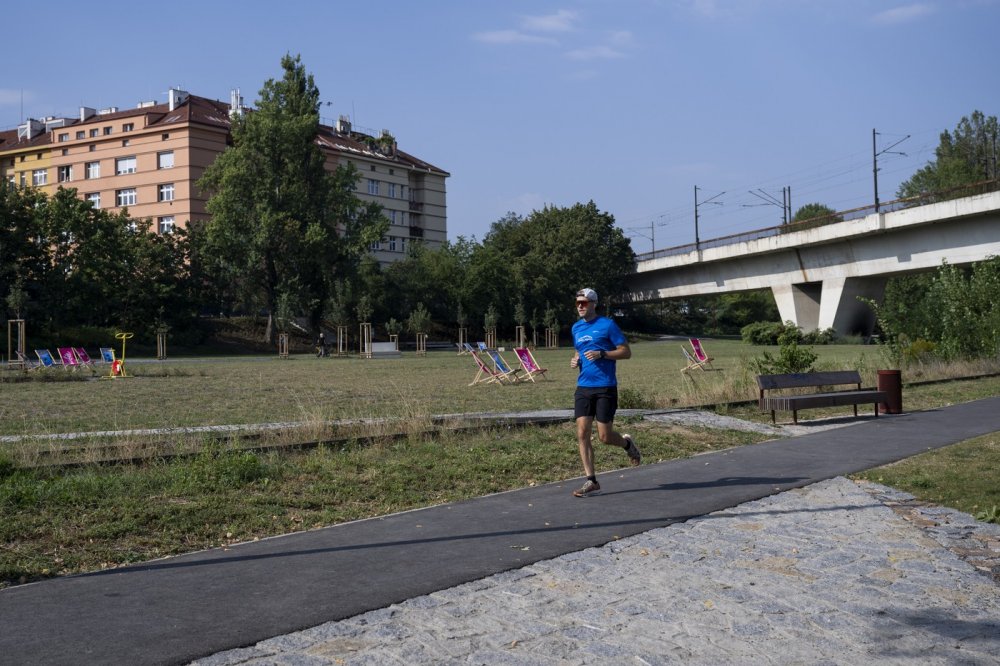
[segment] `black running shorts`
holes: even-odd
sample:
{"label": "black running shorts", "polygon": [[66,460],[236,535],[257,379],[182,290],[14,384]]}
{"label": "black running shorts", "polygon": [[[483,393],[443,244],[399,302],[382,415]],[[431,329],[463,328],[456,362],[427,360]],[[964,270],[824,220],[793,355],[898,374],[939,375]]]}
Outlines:
{"label": "black running shorts", "polygon": [[575,394],[575,418],[586,417],[594,417],[599,423],[612,423],[617,409],[618,398],[617,385],[608,387],[577,387]]}

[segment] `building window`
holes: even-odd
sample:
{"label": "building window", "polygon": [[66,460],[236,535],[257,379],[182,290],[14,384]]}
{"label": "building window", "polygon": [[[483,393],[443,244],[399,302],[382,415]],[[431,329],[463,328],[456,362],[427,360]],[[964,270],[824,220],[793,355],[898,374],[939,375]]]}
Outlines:
{"label": "building window", "polygon": [[21,173],[20,171],[20,186],[25,188],[26,184],[26,172],[22,171]]}
{"label": "building window", "polygon": [[85,131],[82,130],[78,130],[80,131],[77,131],[75,137],[78,140],[83,139],[87,136],[86,135]]}
{"label": "building window", "polygon": [[387,183],[387,196],[391,198],[396,198],[396,183]]}
{"label": "building window", "polygon": [[64,142],[69,140],[69,134],[67,133],[60,133],[58,136],[58,141],[60,142]]}
{"label": "building window", "polygon": [[160,234],[172,233],[175,228],[175,220],[174,216],[166,216],[158,218],[158,229]]}
{"label": "building window", "polygon": [[394,173],[394,169],[390,168],[388,171],[389,175],[393,175]]}
{"label": "building window", "polygon": [[170,133],[163,133],[161,136],[161,140],[168,140],[170,135],[168,134]]}
{"label": "building window", "polygon": [[94,193],[88,193],[86,196],[86,200],[91,203],[93,207],[99,209],[101,206],[101,197],[99,191]]}
{"label": "building window", "polygon": [[69,150],[64,148],[64,149],[61,150],[61,154],[62,156],[66,156],[69,154]]}
{"label": "building window", "polygon": [[370,165],[370,171],[374,172],[377,170],[375,165]]}
{"label": "building window", "polygon": [[162,169],[173,168],[174,164],[174,155],[173,151],[166,151],[157,153],[157,168]]}
{"label": "building window", "polygon": [[393,252],[397,252],[397,237],[393,236],[389,236],[389,251]]}
{"label": "building window", "polygon": [[112,126],[107,126],[103,128],[103,134],[106,135],[111,135],[113,130]]}
{"label": "building window", "polygon": [[130,157],[118,158],[116,160],[116,174],[119,175],[132,173],[136,173],[136,158],[133,156]]}
{"label": "building window", "polygon": [[373,241],[370,246],[370,250],[374,251],[378,251],[381,250],[381,241]]}
{"label": "building window", "polygon": [[72,166],[68,165],[66,166],[59,166],[57,170],[58,182],[65,182],[72,181]]}
{"label": "building window", "polygon": [[89,152],[95,152],[96,150],[96,145],[91,144],[89,147]]}
{"label": "building window", "polygon": [[372,195],[379,195],[379,181],[374,179],[368,179],[368,193]]}
{"label": "building window", "polygon": [[134,130],[134,123],[127,123],[123,124],[123,132],[130,132]]}
{"label": "building window", "polygon": [[92,162],[85,163],[85,179],[93,179],[100,178],[100,162],[96,161]]}
{"label": "building window", "polygon": [[128,139],[124,139],[122,142],[122,146],[124,147],[128,147],[130,144],[130,140]]}
{"label": "building window", "polygon": [[137,203],[136,190],[135,188],[126,188],[128,189],[116,190],[116,205],[120,207],[134,205]]}
{"label": "building window", "polygon": [[47,169],[38,169],[32,171],[32,184],[37,187],[38,186],[47,185]]}
{"label": "building window", "polygon": [[89,136],[93,138],[94,137],[98,137],[100,132],[99,128],[91,128],[89,132]]}
{"label": "building window", "polygon": [[388,213],[389,220],[392,225],[395,225],[397,222],[397,211],[393,210],[389,210]]}
{"label": "building window", "polygon": [[173,182],[166,184],[161,184],[158,189],[158,201],[173,201],[175,191]]}

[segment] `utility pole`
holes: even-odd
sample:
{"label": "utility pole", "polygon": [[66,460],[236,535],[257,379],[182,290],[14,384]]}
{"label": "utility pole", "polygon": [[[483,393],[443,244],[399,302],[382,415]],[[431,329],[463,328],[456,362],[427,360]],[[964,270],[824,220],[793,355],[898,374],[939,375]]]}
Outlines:
{"label": "utility pole", "polygon": [[786,225],[790,223],[791,219],[791,200],[790,187],[782,187],[782,201],[779,203],[775,197],[759,187],[757,191],[748,191],[748,193],[761,199],[766,202],[763,204],[743,204],[743,207],[750,207],[768,205],[773,205],[782,208],[782,223]]}
{"label": "utility pole", "polygon": [[880,209],[880,205],[878,193],[878,181],[877,177],[878,171],[877,159],[879,155],[886,154],[892,154],[904,156],[907,154],[900,152],[890,152],[890,149],[893,148],[909,138],[911,135],[907,135],[881,151],[877,151],[876,139],[877,135],[876,129],[873,127],[872,134],[873,158],[874,203],[875,205],[875,212],[878,213]]}
{"label": "utility pole", "polygon": [[712,201],[726,193],[724,191],[700,203],[699,204],[698,197],[699,186],[694,186],[695,210],[695,240],[696,250],[699,249],[700,244],[699,229],[698,223],[699,219],[699,206],[709,203],[713,203],[715,205],[723,205],[723,203]]}

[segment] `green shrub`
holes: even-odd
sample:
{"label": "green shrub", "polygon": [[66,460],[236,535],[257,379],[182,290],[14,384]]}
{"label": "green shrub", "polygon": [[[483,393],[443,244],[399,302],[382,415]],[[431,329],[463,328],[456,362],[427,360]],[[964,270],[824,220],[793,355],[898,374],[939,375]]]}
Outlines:
{"label": "green shrub", "polygon": [[778,338],[784,330],[784,325],[779,322],[756,322],[744,326],[741,330],[741,337],[743,341],[748,344],[759,345],[776,345]]}
{"label": "green shrub", "polygon": [[618,406],[623,409],[651,409],[655,407],[654,401],[648,398],[641,392],[633,388],[625,388],[620,390],[618,397]]}
{"label": "green shrub", "polygon": [[800,348],[794,343],[782,347],[776,357],[765,350],[761,357],[754,358],[749,361],[751,369],[758,374],[784,374],[809,372],[813,370],[813,364],[818,356],[809,348]]}

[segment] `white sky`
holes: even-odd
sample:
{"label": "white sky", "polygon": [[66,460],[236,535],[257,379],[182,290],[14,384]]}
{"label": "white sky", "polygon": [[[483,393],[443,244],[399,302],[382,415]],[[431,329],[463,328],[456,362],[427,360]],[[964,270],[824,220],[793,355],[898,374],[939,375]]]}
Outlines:
{"label": "white sky", "polygon": [[675,245],[694,241],[694,186],[703,201],[725,191],[698,212],[702,240],[780,223],[781,210],[748,193],[761,189],[780,201],[783,186],[791,186],[793,210],[815,201],[841,211],[873,202],[872,129],[878,129],[878,151],[911,135],[879,159],[879,199],[891,200],[900,181],[931,160],[940,135],[975,110],[999,116],[1000,0],[586,0],[555,2],[544,0],[384,0],[270,3],[257,0],[150,3],[111,1],[94,5],[57,0],[44,3],[16,3],[5,8],[7,64],[0,78],[0,129],[12,128],[25,116],[76,116],[79,106],[128,108],[143,100],[165,101],[169,86],[225,101],[236,86],[252,106],[265,79],[280,76],[280,57],[298,53],[322,92],[324,123],[348,114],[361,129],[392,131],[401,148],[448,171],[448,235],[483,238],[492,223],[510,211],[524,215],[547,204],[566,206],[590,200],[614,216],[639,252]]}

